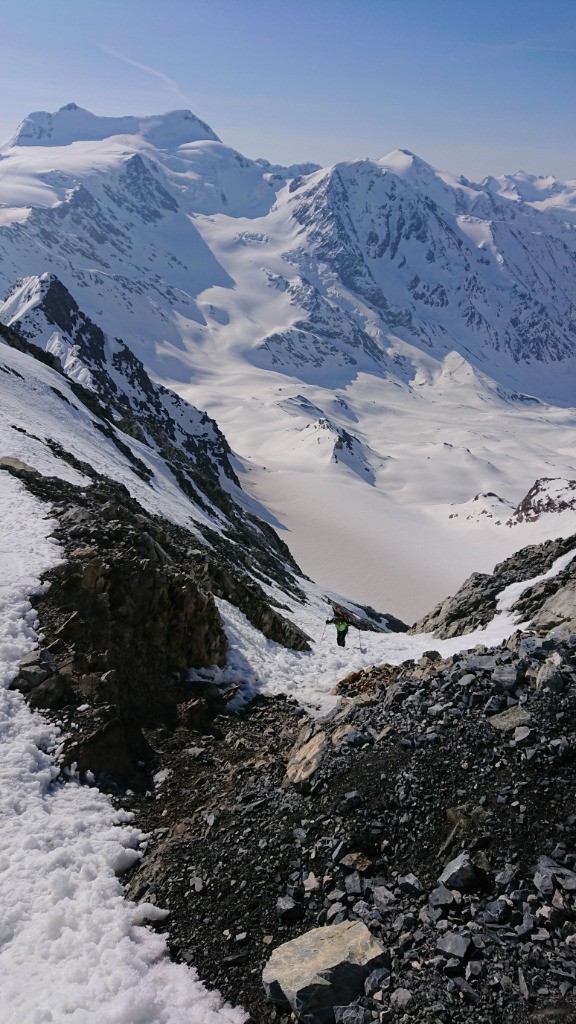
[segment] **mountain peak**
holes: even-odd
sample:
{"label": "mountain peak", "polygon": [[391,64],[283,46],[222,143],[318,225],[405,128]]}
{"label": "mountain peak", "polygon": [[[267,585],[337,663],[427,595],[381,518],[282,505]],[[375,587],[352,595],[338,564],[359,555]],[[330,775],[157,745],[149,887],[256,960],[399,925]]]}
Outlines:
{"label": "mountain peak", "polygon": [[436,175],[437,171],[430,164],[407,149],[398,149],[393,151],[377,161],[378,165],[385,169],[388,169],[399,175],[412,177],[416,174]]}
{"label": "mountain peak", "polygon": [[177,110],[158,115],[141,117],[133,116],[108,117],[96,115],[71,101],[54,113],[43,111],[32,112],[25,118],[6,145],[11,146],[64,146],[83,141],[101,141],[117,135],[140,135],[157,148],[175,148],[186,143],[201,141],[220,141],[212,129],[189,110]]}
{"label": "mountain peak", "polygon": [[39,276],[35,275],[26,276],[17,281],[6,300],[0,303],[0,322],[10,326],[19,320],[30,310],[36,308],[45,298],[55,284],[60,285],[59,279],[52,273],[46,272]]}

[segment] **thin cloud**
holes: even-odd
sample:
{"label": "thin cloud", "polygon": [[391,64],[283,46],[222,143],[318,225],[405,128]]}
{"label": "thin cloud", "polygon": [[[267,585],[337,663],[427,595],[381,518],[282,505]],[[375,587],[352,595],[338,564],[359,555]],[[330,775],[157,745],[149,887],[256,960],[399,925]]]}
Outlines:
{"label": "thin cloud", "polygon": [[174,79],[157,70],[132,59],[106,46],[99,47],[106,53],[160,80],[163,86],[170,92],[175,95],[180,99],[185,100],[186,98],[183,94]]}

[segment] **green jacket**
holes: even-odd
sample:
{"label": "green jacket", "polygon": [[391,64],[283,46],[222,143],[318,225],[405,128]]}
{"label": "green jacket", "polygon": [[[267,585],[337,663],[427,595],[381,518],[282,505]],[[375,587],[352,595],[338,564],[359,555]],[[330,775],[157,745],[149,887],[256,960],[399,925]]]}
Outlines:
{"label": "green jacket", "polygon": [[334,624],[338,632],[344,632],[348,629],[350,624],[344,620],[340,619],[333,618],[326,620],[326,624]]}

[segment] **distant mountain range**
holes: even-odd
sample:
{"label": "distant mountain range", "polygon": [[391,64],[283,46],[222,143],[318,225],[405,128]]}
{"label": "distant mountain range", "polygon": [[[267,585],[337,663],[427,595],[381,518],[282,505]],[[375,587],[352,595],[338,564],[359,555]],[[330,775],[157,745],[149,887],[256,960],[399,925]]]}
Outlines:
{"label": "distant mountain range", "polygon": [[[495,560],[533,540],[574,530],[576,335],[576,183],[518,173],[477,183],[436,170],[407,151],[322,169],[310,164],[283,168],[247,158],[222,143],[210,127],[187,110],[154,117],[98,117],[70,103],[54,114],[33,112],[0,151],[0,319],[59,358],[67,377],[108,401],[118,424],[128,417],[145,442],[157,446],[160,428],[175,450],[186,449],[260,503],[260,511],[285,537],[304,569],[325,585],[409,617],[424,611],[474,569],[490,569]],[[539,503],[538,514],[513,513],[538,479],[554,480],[555,503]],[[427,582],[415,595],[413,579],[417,570]],[[476,496],[488,497],[479,516]]]}

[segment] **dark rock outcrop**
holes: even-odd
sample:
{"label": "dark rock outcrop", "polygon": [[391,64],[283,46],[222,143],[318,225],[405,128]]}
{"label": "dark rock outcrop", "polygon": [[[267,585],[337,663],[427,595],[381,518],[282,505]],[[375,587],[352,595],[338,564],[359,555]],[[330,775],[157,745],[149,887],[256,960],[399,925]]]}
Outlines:
{"label": "dark rock outcrop", "polygon": [[216,552],[198,549],[198,540],[182,528],[145,512],[122,486],[99,476],[89,488],[80,488],[55,478],[43,477],[32,468],[4,458],[3,469],[19,477],[37,497],[49,502],[59,524],[54,534],[63,545],[67,559],[45,574],[50,587],[36,599],[47,647],[24,658],[13,686],[25,692],[31,705],[76,722],[66,744],[66,761],[105,785],[146,789],[156,755],[144,733],[161,728],[211,730],[214,717],[224,709],[228,696],[216,688],[188,682],[190,669],[226,664],[227,641],[212,591],[239,605],[260,628],[278,642],[303,649],[308,639],[267,602],[257,583]]}
{"label": "dark rock outcrop", "polygon": [[524,522],[536,522],[543,514],[558,513],[576,508],[576,481],[559,478],[538,478],[514,511],[511,521],[515,523]]}
{"label": "dark rock outcrop", "polygon": [[[455,595],[438,604],[432,611],[413,625],[410,630],[411,634],[429,632],[440,638],[451,637],[467,633],[490,622],[496,612],[498,595],[510,584],[522,582],[547,573],[556,559],[576,548],[576,534],[565,539],[551,540],[539,545],[526,547],[496,566],[492,575],[473,573]],[[571,604],[576,576],[576,562],[571,562],[560,574],[527,589],[514,604],[513,609],[521,614],[523,620],[527,620],[539,613],[553,595],[559,595],[543,614],[542,626],[548,613],[549,623],[544,629],[571,619]],[[560,614],[561,593],[566,588],[567,609]]]}

